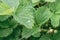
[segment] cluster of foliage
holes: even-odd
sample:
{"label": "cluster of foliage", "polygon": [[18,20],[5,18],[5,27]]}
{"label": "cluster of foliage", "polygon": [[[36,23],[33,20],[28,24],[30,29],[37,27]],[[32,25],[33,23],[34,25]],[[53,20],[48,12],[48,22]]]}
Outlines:
{"label": "cluster of foliage", "polygon": [[60,0],[0,0],[0,40],[60,40]]}

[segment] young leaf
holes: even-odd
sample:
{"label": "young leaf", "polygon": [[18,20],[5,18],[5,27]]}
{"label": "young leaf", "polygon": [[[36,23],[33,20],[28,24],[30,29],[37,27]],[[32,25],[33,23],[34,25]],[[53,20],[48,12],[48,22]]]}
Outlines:
{"label": "young leaf", "polygon": [[60,12],[60,0],[56,0],[56,2],[55,3],[51,3],[50,2],[49,7],[54,15],[51,17],[51,23],[53,26],[54,27],[58,27],[59,25],[60,14],[59,10]]}
{"label": "young leaf", "polygon": [[17,8],[19,4],[19,0],[1,0],[2,2],[6,4],[11,8],[17,9],[15,8]]}
{"label": "young leaf", "polygon": [[21,34],[21,27],[18,27],[14,29],[13,34],[14,37],[19,37]]}
{"label": "young leaf", "polygon": [[39,32],[40,32],[40,28],[36,26],[37,27],[35,27],[32,29],[23,28],[22,33],[22,38],[26,38],[30,37],[30,36],[35,34]]}
{"label": "young leaf", "polygon": [[18,24],[16,20],[13,18],[10,20],[9,21],[10,28],[16,29],[14,28],[16,28]]}
{"label": "young leaf", "polygon": [[40,1],[41,0],[32,0],[32,3],[36,3]]}
{"label": "young leaf", "polygon": [[9,22],[7,21],[3,21],[5,22],[0,22],[0,28],[9,28],[10,26],[9,27]]}
{"label": "young leaf", "polygon": [[48,35],[42,35],[40,39],[38,40],[52,40],[51,37],[53,36],[51,36],[47,34]]}
{"label": "young leaf", "polygon": [[14,30],[9,28],[7,29],[0,29],[0,37],[6,37],[10,35],[13,31]]}
{"label": "young leaf", "polygon": [[34,19],[33,12],[33,8],[29,5],[23,7],[21,6],[19,6],[18,10],[16,12],[13,16],[17,22],[21,24],[30,29],[34,26]]}
{"label": "young leaf", "polygon": [[9,0],[11,1],[7,0],[0,0],[3,2],[0,2],[0,15],[12,15],[16,10],[19,4],[19,0]]}
{"label": "young leaf", "polygon": [[14,10],[13,8],[9,8],[9,6],[4,3],[0,3],[0,15],[7,15],[11,14]]}
{"label": "young leaf", "polygon": [[4,21],[8,19],[10,16],[4,15],[0,15],[0,21]]}
{"label": "young leaf", "polygon": [[47,2],[55,2],[55,0],[44,0]]}
{"label": "young leaf", "polygon": [[54,27],[58,27],[59,25],[59,23],[60,15],[53,15],[51,18],[51,23],[53,26]]}
{"label": "young leaf", "polygon": [[40,0],[32,0],[32,2],[34,6],[38,4],[39,4]]}
{"label": "young leaf", "polygon": [[[9,7],[9,6],[4,3],[0,2],[0,15],[5,15],[9,13],[9,14],[13,12],[12,11]],[[10,12],[10,10],[11,10],[11,11]]]}
{"label": "young leaf", "polygon": [[18,37],[8,36],[10,37],[7,37],[3,40],[20,40],[19,37]]}
{"label": "young leaf", "polygon": [[41,33],[39,32],[33,35],[31,36],[36,37],[40,37]]}
{"label": "young leaf", "polygon": [[60,29],[57,34],[53,34],[53,39],[56,40],[60,40]]}
{"label": "young leaf", "polygon": [[12,37],[12,38],[7,39],[10,40],[20,40],[20,39],[16,37],[17,38]]}
{"label": "young leaf", "polygon": [[52,15],[52,14],[48,8],[44,7],[40,7],[36,12],[35,15],[35,19],[38,25],[39,24],[41,25],[47,22]]}
{"label": "young leaf", "polygon": [[50,8],[52,12],[57,13],[60,11],[60,0],[56,0],[56,2],[50,3],[49,3],[48,7]]}
{"label": "young leaf", "polygon": [[3,40],[3,38],[0,38],[0,40]]}

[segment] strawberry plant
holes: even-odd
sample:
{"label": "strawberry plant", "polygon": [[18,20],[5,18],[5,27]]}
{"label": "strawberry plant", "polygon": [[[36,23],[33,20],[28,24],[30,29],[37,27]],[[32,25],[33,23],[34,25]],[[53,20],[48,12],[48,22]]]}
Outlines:
{"label": "strawberry plant", "polygon": [[0,0],[0,40],[60,40],[60,0]]}

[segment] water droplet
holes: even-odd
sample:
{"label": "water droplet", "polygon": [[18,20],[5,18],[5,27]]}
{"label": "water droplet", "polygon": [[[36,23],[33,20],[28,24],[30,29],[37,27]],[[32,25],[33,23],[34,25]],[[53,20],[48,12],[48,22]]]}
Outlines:
{"label": "water droplet", "polygon": [[30,20],[26,21],[29,22],[30,22]]}

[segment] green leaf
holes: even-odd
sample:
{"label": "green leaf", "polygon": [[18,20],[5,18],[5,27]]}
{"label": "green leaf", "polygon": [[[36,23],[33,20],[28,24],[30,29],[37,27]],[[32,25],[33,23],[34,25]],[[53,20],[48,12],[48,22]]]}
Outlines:
{"label": "green leaf", "polygon": [[9,27],[9,22],[7,21],[3,21],[5,22],[0,22],[0,28],[9,28],[10,26]]}
{"label": "green leaf", "polygon": [[45,2],[55,2],[57,0],[45,0]]}
{"label": "green leaf", "polygon": [[22,38],[26,38],[30,37],[30,36],[35,34],[39,32],[40,30],[40,28],[36,26],[37,27],[35,27],[32,29],[23,28],[22,33]]}
{"label": "green leaf", "polygon": [[31,36],[36,37],[40,37],[41,33],[39,32],[33,35]]}
{"label": "green leaf", "polygon": [[41,7],[36,11],[35,15],[35,19],[37,23],[37,24],[41,25],[47,22],[52,15],[52,14],[48,8],[46,7]]}
{"label": "green leaf", "polygon": [[14,37],[19,37],[21,34],[21,27],[18,27],[14,29],[13,34]]}
{"label": "green leaf", "polygon": [[50,35],[42,35],[40,39],[38,40],[52,40]]}
{"label": "green leaf", "polygon": [[20,40],[19,37],[18,37],[8,36],[10,37],[7,37],[3,40]]}
{"label": "green leaf", "polygon": [[0,12],[2,12],[9,8],[9,6],[4,3],[0,2]]}
{"label": "green leaf", "polygon": [[22,6],[31,5],[32,3],[32,1],[30,0],[19,0],[20,4],[20,6]]}
{"label": "green leaf", "polygon": [[9,21],[10,28],[16,29],[14,28],[16,28],[18,24],[16,20],[13,18],[10,20]]}
{"label": "green leaf", "polygon": [[33,8],[29,5],[23,7],[21,6],[19,6],[18,10],[16,12],[13,16],[17,22],[21,24],[30,29],[34,26],[34,19],[33,12]]}
{"label": "green leaf", "polygon": [[9,28],[7,29],[0,29],[0,37],[5,37],[9,36],[12,32],[13,30]]}
{"label": "green leaf", "polygon": [[3,2],[0,2],[0,15],[12,15],[16,10],[19,4],[19,0],[0,0]]}
{"label": "green leaf", "polygon": [[6,4],[11,8],[17,9],[15,8],[17,8],[19,4],[19,0],[1,0],[2,2]]}
{"label": "green leaf", "polygon": [[32,36],[31,37],[26,40],[38,40],[40,39]]}
{"label": "green leaf", "polygon": [[32,0],[32,3],[36,3],[40,1],[41,0]]}
{"label": "green leaf", "polygon": [[8,39],[9,40],[21,40],[18,38],[13,38],[15,37]]}
{"label": "green leaf", "polygon": [[9,7],[8,5],[2,2],[0,2],[0,15],[11,15],[9,14],[13,13],[14,9]]}
{"label": "green leaf", "polygon": [[60,15],[53,15],[51,18],[51,23],[53,27],[58,27],[59,25],[59,23]]}
{"label": "green leaf", "polygon": [[10,16],[4,15],[0,15],[0,21],[4,21],[8,19]]}
{"label": "green leaf", "polygon": [[48,5],[51,10],[55,13],[59,13],[60,9],[60,0],[56,0],[56,2],[50,3],[48,4],[50,5]]}
{"label": "green leaf", "polygon": [[52,3],[49,4],[49,7],[54,15],[51,17],[51,23],[53,26],[54,27],[58,27],[59,26],[60,14],[60,0],[56,0],[56,2]]}
{"label": "green leaf", "polygon": [[0,28],[10,28],[15,29],[16,28],[18,24],[15,19],[11,18],[13,19],[10,19],[0,22]]}
{"label": "green leaf", "polygon": [[3,38],[0,38],[0,40],[3,40]]}
{"label": "green leaf", "polygon": [[59,33],[53,34],[53,39],[56,40],[60,40],[60,30],[57,32]]}
{"label": "green leaf", "polygon": [[32,2],[34,6],[38,4],[39,4],[40,0],[32,0]]}

